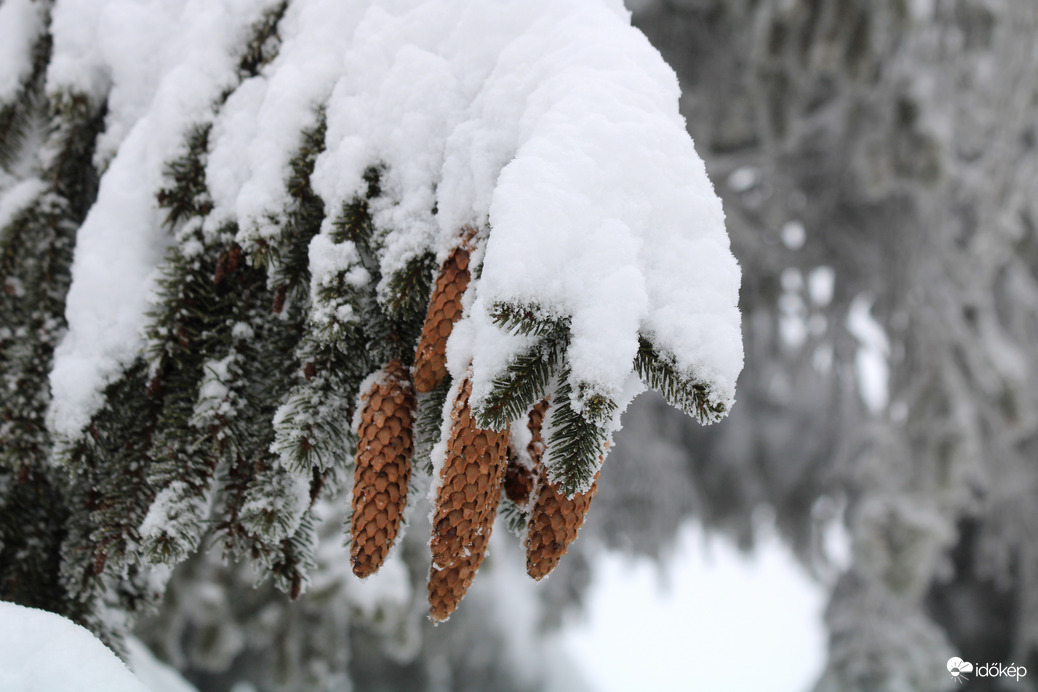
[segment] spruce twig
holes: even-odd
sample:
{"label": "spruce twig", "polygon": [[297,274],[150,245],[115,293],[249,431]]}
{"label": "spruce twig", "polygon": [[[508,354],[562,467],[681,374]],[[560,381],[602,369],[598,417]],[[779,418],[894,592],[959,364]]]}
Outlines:
{"label": "spruce twig", "polygon": [[726,413],[726,405],[722,402],[713,404],[709,386],[702,383],[689,376],[679,372],[672,359],[664,355],[643,335],[639,340],[639,347],[635,362],[635,369],[644,382],[651,388],[661,393],[670,404],[704,424],[716,422],[722,419]]}
{"label": "spruce twig", "polygon": [[548,456],[546,462],[548,481],[559,491],[569,497],[588,490],[601,466],[609,440],[607,423],[616,413],[616,404],[604,396],[597,400],[595,414],[589,418],[573,408],[573,388],[570,382],[570,372],[567,366],[559,376],[559,385],[552,399],[552,407],[549,413],[551,431],[547,445]]}

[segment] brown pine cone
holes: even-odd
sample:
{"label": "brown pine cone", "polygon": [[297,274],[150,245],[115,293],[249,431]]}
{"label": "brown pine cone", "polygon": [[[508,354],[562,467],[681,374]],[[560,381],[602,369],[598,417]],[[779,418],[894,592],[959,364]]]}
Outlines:
{"label": "brown pine cone", "polygon": [[441,471],[432,531],[431,548],[434,568],[442,569],[449,567],[475,549],[478,537],[489,533],[499,502],[510,433],[483,430],[476,427],[469,403],[472,390],[472,383],[467,377],[461,385],[452,410],[452,423],[445,462]]}
{"label": "brown pine cone", "polygon": [[469,262],[475,230],[470,228],[466,230],[462,244],[454,249],[441,268],[431,296],[428,310],[416,351],[415,364],[415,389],[422,394],[430,392],[447,376],[446,361],[446,343],[454,324],[462,315],[462,297],[470,281]]}
{"label": "brown pine cone", "polygon": [[393,360],[384,367],[382,376],[363,397],[365,401],[359,428],[352,507],[353,515],[351,526],[351,559],[353,571],[358,577],[368,577],[381,567],[398,532],[406,501],[413,446],[412,424],[415,410],[415,397],[409,371],[399,360]]}
{"label": "brown pine cone", "polygon": [[531,498],[534,486],[534,472],[522,463],[516,454],[510,452],[503,484],[505,496],[519,507],[525,507]]}
{"label": "brown pine cone", "polygon": [[540,580],[555,568],[576,536],[584,521],[588,509],[597,490],[597,474],[589,490],[575,495],[571,500],[555,489],[547,480],[542,466],[541,488],[530,517],[526,544],[527,550],[527,573],[536,580]]}
{"label": "brown pine cone", "polygon": [[549,405],[547,398],[534,406],[529,415],[527,426],[532,435],[531,440],[527,446],[527,452],[533,467],[524,466],[517,453],[510,453],[504,481],[504,489],[507,498],[521,508],[525,508],[529,502],[534,489],[536,477],[535,473],[540,465],[543,452],[545,447],[542,434],[543,420]]}
{"label": "brown pine cone", "polygon": [[488,542],[496,515],[497,503],[495,503],[488,518],[485,531],[475,537],[467,555],[455,561],[452,566],[438,570],[434,565],[430,570],[428,589],[428,599],[430,606],[430,618],[437,623],[445,621],[455,611],[470,585],[485,556]]}

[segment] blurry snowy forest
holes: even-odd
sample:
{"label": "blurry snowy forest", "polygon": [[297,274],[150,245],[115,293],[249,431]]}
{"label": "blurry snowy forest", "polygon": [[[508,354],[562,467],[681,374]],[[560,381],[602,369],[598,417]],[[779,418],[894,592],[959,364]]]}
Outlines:
{"label": "blurry snowy forest", "polygon": [[[523,557],[515,539],[498,526],[491,551],[461,609],[435,630],[425,617],[429,529],[418,516],[378,577],[363,582],[352,576],[341,542],[346,506],[314,508],[321,534],[308,587],[294,603],[268,579],[257,588],[252,564],[222,561],[220,551],[195,552],[167,575],[129,575],[131,587],[108,596],[109,614],[142,609],[132,632],[205,692],[249,680],[259,689],[498,690],[582,689],[572,665],[545,635],[582,607],[594,554],[605,548],[658,558],[690,520],[752,551],[762,507],[806,568],[832,591],[826,618],[830,649],[818,692],[951,689],[944,663],[953,655],[1038,668],[1038,339],[1038,50],[1038,5],[1028,0],[628,0],[633,21],[679,75],[682,113],[723,206],[731,248],[742,269],[740,300],[745,361],[731,415],[706,428],[649,392],[628,408],[581,534],[550,579],[535,584],[522,574]],[[85,617],[66,602],[53,545],[62,539],[63,498],[44,477],[9,464],[0,471],[0,597]],[[28,356],[3,335],[5,426],[19,398]],[[91,173],[58,171],[73,216],[89,208]],[[96,137],[102,122],[81,102],[58,104],[82,142]],[[835,565],[824,537],[839,524],[850,538],[850,566]],[[25,173],[0,149],[0,194]],[[24,290],[4,256],[5,296],[10,303]],[[169,582],[156,611],[148,613],[149,580]],[[47,4],[40,0],[0,0],[0,10]],[[25,516],[39,516],[41,533],[24,539]],[[20,574],[48,575],[29,590],[11,576]],[[17,146],[39,146],[43,134],[28,128]],[[19,111],[0,110],[0,128],[11,127]],[[113,94],[109,108],[133,101],[133,94]],[[264,59],[262,42],[251,52],[257,73]],[[126,134],[105,132],[102,149]],[[45,321],[38,329],[57,333],[63,326]],[[1007,689],[1037,689],[1027,678]],[[89,166],[73,157],[54,166]]]}
{"label": "blurry snowy forest", "polygon": [[[1036,568],[1038,421],[1035,390],[1038,325],[1038,242],[1035,207],[1038,6],[1030,2],[954,0],[715,2],[634,2],[635,20],[678,72],[684,89],[683,111],[725,204],[727,226],[744,273],[741,301],[747,355],[737,406],[726,423],[707,430],[681,424],[663,407],[646,406],[631,414],[629,427],[662,432],[671,462],[653,466],[667,482],[640,481],[655,487],[688,488],[673,504],[671,523],[688,514],[741,542],[752,543],[751,509],[762,504],[773,507],[779,528],[808,566],[828,574],[820,529],[835,517],[846,523],[852,543],[852,568],[834,579],[826,620],[830,635],[829,662],[821,690],[937,689],[945,682],[934,675],[954,652],[983,661],[1038,663]],[[619,538],[622,525],[644,526],[630,547],[667,533],[648,515],[608,524]],[[640,456],[629,436],[616,456]],[[618,501],[628,488],[604,487]]]}

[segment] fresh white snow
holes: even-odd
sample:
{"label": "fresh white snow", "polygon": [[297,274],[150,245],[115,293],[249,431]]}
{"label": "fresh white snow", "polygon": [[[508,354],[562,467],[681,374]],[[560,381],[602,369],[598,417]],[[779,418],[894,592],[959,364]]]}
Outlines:
{"label": "fresh white snow", "polygon": [[[463,319],[450,340],[448,367],[457,378],[471,367],[474,405],[480,405],[501,365],[528,343],[495,327],[488,314],[497,301],[538,305],[549,314],[570,318],[570,381],[615,399],[621,410],[642,389],[631,373],[639,334],[647,336],[686,374],[710,386],[712,402],[731,406],[743,356],[737,306],[740,274],[725,232],[723,210],[678,112],[678,80],[617,0],[530,0],[489,3],[472,0],[372,0],[348,4],[335,0],[302,0],[292,3],[279,29],[282,42],[277,58],[244,83],[234,67],[248,29],[269,2],[176,0],[129,3],[125,0],[70,0],[55,7],[55,59],[47,79],[50,90],[78,91],[111,99],[98,162],[109,161],[98,199],[79,232],[67,311],[70,332],[55,354],[51,424],[59,434],[77,435],[100,405],[100,392],[141,350],[141,332],[160,261],[171,238],[154,203],[164,165],[181,152],[188,127],[213,122],[206,176],[215,206],[205,230],[236,221],[243,246],[277,235],[288,199],[285,187],[302,130],[315,124],[322,107],[327,119],[326,150],[319,157],[311,184],[324,201],[328,219],[311,247],[314,287],[343,271],[362,283],[356,251],[331,241],[332,224],[344,204],[365,190],[364,170],[380,165],[382,196],[371,204],[384,252],[380,257],[383,283],[410,258],[429,250],[444,259],[466,225],[480,229],[485,246],[472,259],[483,262],[481,278],[472,282]],[[315,308],[314,319],[350,320],[354,315]],[[218,97],[224,89],[235,89],[221,108]]]}
{"label": "fresh white snow", "polygon": [[0,601],[0,688],[6,692],[150,692],[118,658],[86,629],[56,614]]}
{"label": "fresh white snow", "polygon": [[88,94],[101,99],[107,87],[111,101],[100,145],[105,160],[110,149],[114,157],[102,178],[98,198],[78,232],[73,267],[73,281],[67,299],[68,336],[57,350],[51,378],[53,397],[49,422],[58,433],[74,435],[84,428],[101,403],[100,391],[140,352],[148,298],[157,277],[157,267],[170,240],[155,201],[165,165],[180,153],[188,127],[211,120],[213,104],[222,90],[234,84],[236,72],[236,50],[245,39],[244,29],[257,19],[263,4],[247,0],[203,0],[138,3],[119,0],[58,3],[53,12],[54,54],[48,74],[48,90]]}
{"label": "fresh white snow", "polygon": [[0,104],[8,103],[15,100],[21,87],[32,72],[32,44],[39,34],[44,16],[43,3],[30,0],[7,0],[0,4]]}

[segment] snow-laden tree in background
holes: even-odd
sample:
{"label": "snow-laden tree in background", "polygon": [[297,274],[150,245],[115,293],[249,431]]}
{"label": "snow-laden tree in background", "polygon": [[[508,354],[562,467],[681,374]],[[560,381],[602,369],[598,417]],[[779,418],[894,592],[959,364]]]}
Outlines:
{"label": "snow-laden tree in background", "polygon": [[[787,539],[834,591],[826,619],[832,638],[822,690],[940,689],[954,684],[943,671],[948,657],[1038,666],[1036,469],[1038,292],[1035,122],[1037,5],[983,0],[746,2],[676,0],[636,3],[635,20],[678,72],[684,91],[682,108],[724,201],[733,249],[746,273],[741,298],[748,365],[740,381],[740,403],[724,426],[700,432],[661,410],[643,414],[692,500],[672,502],[671,521],[688,514],[748,545],[754,508],[768,504]],[[851,538],[850,566],[827,564],[823,538],[833,520],[843,520]],[[633,431],[618,444],[616,468],[626,469],[627,443],[640,444]],[[628,488],[603,486],[599,501],[614,504],[611,494],[639,497]],[[661,531],[647,518],[640,539]]]}
{"label": "snow-laden tree in background", "polygon": [[[624,409],[649,386],[704,424],[727,415],[742,362],[737,266],[729,250],[721,207],[679,115],[677,79],[617,2],[422,2],[5,0],[0,7],[0,230],[3,416],[1,431],[2,597],[68,614],[115,645],[140,612],[194,581],[194,617],[249,619],[242,609],[259,608],[247,637],[288,637],[291,619],[323,618],[323,625],[279,648],[287,677],[305,669],[315,683],[334,684],[347,663],[344,617],[392,631],[398,657],[413,656],[417,554],[401,563],[398,527],[431,516],[433,564],[427,575],[434,620],[450,616],[483,560],[499,503],[527,552],[527,573],[538,579],[551,571],[580,527]],[[269,592],[231,598],[204,585],[223,569],[222,585],[268,577],[294,600],[311,591],[295,611],[272,606]],[[242,650],[241,642],[207,640],[207,654],[215,666]],[[362,576],[385,571],[368,595],[342,566]],[[341,550],[343,521],[353,545]],[[169,642],[183,630],[168,622]]]}

